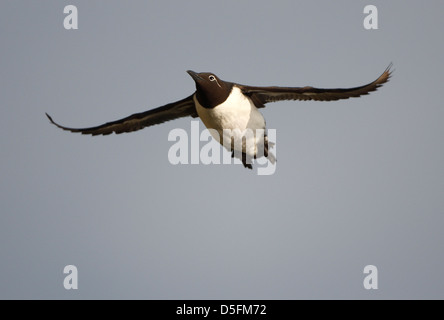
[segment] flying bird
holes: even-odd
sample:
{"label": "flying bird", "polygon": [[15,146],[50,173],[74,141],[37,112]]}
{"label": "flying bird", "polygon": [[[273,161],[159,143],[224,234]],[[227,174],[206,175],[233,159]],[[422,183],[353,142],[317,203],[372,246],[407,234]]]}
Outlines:
{"label": "flying bird", "polygon": [[[381,86],[388,81],[392,73],[390,64],[382,74],[374,81],[365,85],[349,88],[320,89],[309,86],[302,87],[250,86],[222,80],[213,73],[207,72],[199,73],[189,70],[187,72],[195,82],[196,90],[193,94],[181,100],[153,109],[143,112],[134,114],[122,119],[106,123],[98,126],[86,128],[71,128],[63,126],[55,122],[50,115],[46,114],[51,123],[64,130],[93,135],[107,135],[113,132],[117,134],[135,131],[154,125],[179,118],[190,116],[194,118],[199,117],[212,134],[215,139],[232,153],[232,157],[238,157],[246,168],[252,168],[252,159],[264,156],[274,164],[275,158],[270,149],[272,145],[267,136],[265,119],[258,109],[264,108],[267,103],[285,100],[299,100],[332,101],[365,95],[377,90]],[[247,130],[261,133],[250,135],[244,135]],[[231,140],[225,143],[224,138]],[[228,137],[226,132],[231,133]]]}

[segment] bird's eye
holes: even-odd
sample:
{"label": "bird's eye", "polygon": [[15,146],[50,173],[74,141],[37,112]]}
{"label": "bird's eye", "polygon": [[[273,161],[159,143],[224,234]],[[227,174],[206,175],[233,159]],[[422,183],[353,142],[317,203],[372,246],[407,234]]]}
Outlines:
{"label": "bird's eye", "polygon": [[210,82],[211,81],[215,81],[216,80],[215,76],[211,75],[209,77]]}

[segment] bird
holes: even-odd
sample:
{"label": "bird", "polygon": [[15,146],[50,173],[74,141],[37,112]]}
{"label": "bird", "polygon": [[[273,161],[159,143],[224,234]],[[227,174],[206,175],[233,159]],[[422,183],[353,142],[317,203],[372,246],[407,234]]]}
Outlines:
{"label": "bird", "polygon": [[[265,118],[259,110],[264,108],[267,103],[289,100],[333,101],[366,95],[376,90],[389,80],[392,74],[392,62],[381,75],[374,81],[364,85],[348,88],[336,88],[328,89],[311,87],[253,86],[224,81],[212,72],[203,72],[199,73],[189,70],[187,72],[195,82],[196,89],[194,93],[183,99],[140,113],[136,113],[124,118],[97,126],[84,128],[72,128],[63,126],[55,122],[50,115],[45,113],[50,122],[59,128],[72,132],[95,136],[100,135],[119,134],[135,131],[172,120],[185,117],[200,118],[215,139],[230,152],[232,157],[240,158],[245,168],[252,169],[252,160],[264,156],[274,165],[276,158],[270,150],[274,143],[268,141]],[[246,135],[245,131],[253,131],[252,135]]]}

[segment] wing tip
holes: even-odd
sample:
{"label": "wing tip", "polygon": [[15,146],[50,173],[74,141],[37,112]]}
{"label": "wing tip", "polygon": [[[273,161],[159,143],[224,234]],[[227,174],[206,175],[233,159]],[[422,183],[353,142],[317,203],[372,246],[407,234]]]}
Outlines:
{"label": "wing tip", "polygon": [[64,127],[55,122],[49,114],[45,112],[45,114],[51,123],[57,127],[63,129],[63,130],[67,130],[68,129]]}
{"label": "wing tip", "polygon": [[52,124],[56,124],[55,123],[52,118],[49,114],[45,112],[45,114],[49,120]]}
{"label": "wing tip", "polygon": [[394,71],[393,66],[393,62],[390,62],[390,63],[386,68],[384,71],[373,83],[375,85],[375,89],[370,91],[373,91],[380,87],[385,83],[389,81],[392,76]]}
{"label": "wing tip", "polygon": [[83,134],[88,134],[78,129],[76,129],[65,127],[55,122],[49,114],[45,112],[45,114],[51,123],[57,127],[63,130],[69,131],[72,132],[81,132]]}
{"label": "wing tip", "polygon": [[393,69],[393,62],[390,62],[390,63],[384,71],[380,78],[382,77],[385,80],[381,83],[388,82],[390,78],[391,78],[395,69]]}

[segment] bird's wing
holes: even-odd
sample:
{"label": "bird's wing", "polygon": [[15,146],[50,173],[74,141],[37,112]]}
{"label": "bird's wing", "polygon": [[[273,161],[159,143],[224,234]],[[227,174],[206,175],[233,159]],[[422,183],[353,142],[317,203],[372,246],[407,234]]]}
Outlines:
{"label": "bird's wing", "polygon": [[328,101],[332,101],[342,99],[347,99],[351,97],[358,97],[362,95],[366,95],[370,92],[374,91],[388,81],[392,73],[391,69],[392,65],[391,63],[382,74],[374,81],[368,84],[358,87],[348,88],[325,89],[310,87],[257,87],[242,85],[238,85],[245,94],[251,97],[257,106],[258,107],[264,107],[264,103],[286,100],[305,100]]}
{"label": "bird's wing", "polygon": [[159,124],[171,120],[187,116],[198,117],[193,100],[193,94],[185,99],[159,107],[154,109],[139,113],[134,114],[122,119],[106,123],[98,126],[86,128],[70,128],[62,126],[53,121],[53,119],[47,114],[46,114],[51,123],[64,130],[75,132],[79,132],[83,134],[100,135],[107,135],[114,132],[117,134],[128,132],[136,131],[148,126]]}

